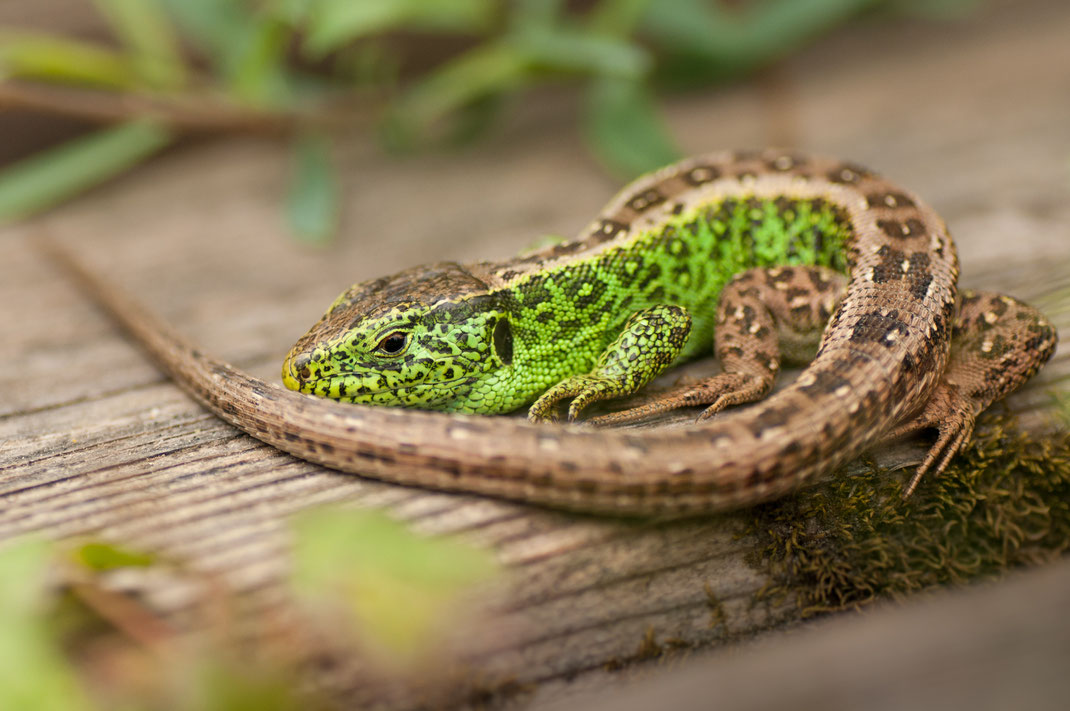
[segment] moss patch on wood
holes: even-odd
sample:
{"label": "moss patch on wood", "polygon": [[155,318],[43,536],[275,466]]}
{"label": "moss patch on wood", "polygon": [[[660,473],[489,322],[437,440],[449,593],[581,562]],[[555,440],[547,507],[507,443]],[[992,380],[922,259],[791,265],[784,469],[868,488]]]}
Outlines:
{"label": "moss patch on wood", "polygon": [[995,577],[1013,567],[1048,562],[1070,548],[1070,431],[1040,438],[1020,433],[1009,416],[986,416],[980,434],[940,477],[925,480],[911,499],[901,500],[902,478],[871,464],[861,475],[839,477],[787,499],[756,509],[747,531],[759,541],[748,561],[773,581],[759,592],[757,602],[793,599],[803,617],[864,604],[879,598],[896,597],[936,587]]}

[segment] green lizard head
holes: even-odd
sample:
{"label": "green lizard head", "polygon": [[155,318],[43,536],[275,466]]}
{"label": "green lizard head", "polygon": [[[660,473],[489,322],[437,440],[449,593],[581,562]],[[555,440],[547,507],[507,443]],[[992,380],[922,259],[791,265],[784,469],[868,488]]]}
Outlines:
{"label": "green lizard head", "polygon": [[[443,263],[410,269],[386,278],[356,284],[340,296],[313,328],[294,345],[283,364],[283,382],[289,389],[347,402],[401,406],[428,409],[479,411],[470,401],[474,386],[491,372],[509,366],[512,360],[512,335],[509,322],[486,283],[455,263]],[[496,411],[488,401],[486,412]]]}

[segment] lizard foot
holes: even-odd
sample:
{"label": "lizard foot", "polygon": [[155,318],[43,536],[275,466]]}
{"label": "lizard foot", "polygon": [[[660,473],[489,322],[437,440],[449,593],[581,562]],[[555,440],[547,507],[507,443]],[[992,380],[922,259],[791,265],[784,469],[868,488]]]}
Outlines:
{"label": "lizard foot", "polygon": [[529,410],[528,417],[530,421],[554,422],[558,420],[555,407],[559,402],[573,397],[568,409],[568,421],[575,421],[583,409],[592,402],[613,397],[617,394],[619,387],[615,380],[592,374],[586,374],[571,377],[559,383],[541,396]]}
{"label": "lizard foot", "polygon": [[939,475],[973,433],[977,415],[992,403],[1017,389],[1051,357],[1057,341],[1057,331],[1036,309],[1011,297],[991,292],[977,292],[966,290],[961,293],[958,313],[954,324],[951,356],[942,376],[929,400],[918,414],[889,433],[887,439],[897,438],[925,428],[936,428],[939,437],[905,489],[904,498],[911,495],[924,475],[931,471]]}
{"label": "lizard foot", "polygon": [[895,428],[885,437],[886,441],[898,439],[925,429],[937,429],[938,436],[922,463],[917,469],[903,493],[904,500],[911,496],[924,476],[930,472],[939,476],[972,435],[979,410],[975,402],[965,396],[954,386],[941,382],[921,412],[909,421]]}
{"label": "lizard foot", "polygon": [[529,408],[528,419],[534,422],[556,420],[555,407],[563,399],[573,398],[568,411],[568,421],[575,421],[582,410],[591,403],[632,393],[646,384],[666,368],[680,354],[690,332],[691,320],[689,313],[681,307],[670,305],[658,305],[635,313],[626,322],[621,333],[605,350],[590,373],[570,376],[549,389]]}
{"label": "lizard foot", "polygon": [[683,407],[709,405],[698,417],[699,421],[707,419],[729,406],[756,401],[765,395],[773,384],[773,378],[744,373],[723,373],[716,376],[678,387],[668,392],[651,398],[642,404],[629,409],[593,418],[589,421],[598,426],[629,423]]}

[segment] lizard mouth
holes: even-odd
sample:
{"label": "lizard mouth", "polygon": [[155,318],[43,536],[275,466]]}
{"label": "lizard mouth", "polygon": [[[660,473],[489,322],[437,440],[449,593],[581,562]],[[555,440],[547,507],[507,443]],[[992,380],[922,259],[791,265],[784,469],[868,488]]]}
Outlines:
{"label": "lizard mouth", "polygon": [[308,393],[310,384],[316,381],[308,365],[312,358],[306,354],[295,355],[291,352],[284,361],[282,369],[282,379],[284,386],[291,390]]}
{"label": "lizard mouth", "polygon": [[345,402],[419,407],[434,406],[456,395],[450,390],[467,381],[466,375],[461,375],[444,380],[387,383],[382,374],[372,371],[362,373],[358,372],[326,373],[318,372],[313,359],[307,354],[289,354],[285,360],[282,370],[282,382],[288,389],[303,393]]}

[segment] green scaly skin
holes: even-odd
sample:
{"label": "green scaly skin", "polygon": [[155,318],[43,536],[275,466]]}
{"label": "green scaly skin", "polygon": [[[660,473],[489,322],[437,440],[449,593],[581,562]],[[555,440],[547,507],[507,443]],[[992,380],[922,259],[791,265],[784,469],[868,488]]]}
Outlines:
{"label": "green scaly skin", "polygon": [[[577,395],[570,416],[590,401],[632,393],[672,363],[711,352],[715,312],[720,291],[733,276],[749,268],[779,265],[821,265],[845,272],[844,246],[851,229],[841,210],[821,199],[780,199],[728,198],[694,206],[622,242],[608,239],[598,250],[581,243],[565,243],[504,264],[432,265],[352,287],[333,304],[323,318],[290,352],[283,367],[283,381],[290,389],[342,401],[481,414],[506,413],[529,404],[549,390]],[[476,274],[486,271],[509,277],[496,289]],[[543,267],[545,256],[571,252],[576,256]],[[664,306],[679,306],[684,318],[665,316]]]}

